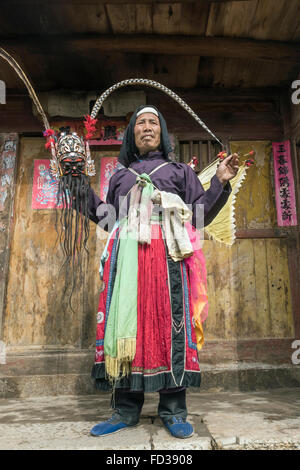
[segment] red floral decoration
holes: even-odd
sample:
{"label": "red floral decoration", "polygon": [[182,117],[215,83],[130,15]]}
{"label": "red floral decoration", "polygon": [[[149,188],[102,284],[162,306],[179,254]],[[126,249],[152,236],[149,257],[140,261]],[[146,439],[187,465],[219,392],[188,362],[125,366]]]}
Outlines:
{"label": "red floral decoration", "polygon": [[96,131],[96,127],[97,119],[93,119],[90,115],[87,115],[83,117],[85,118],[84,123],[87,133],[85,137],[86,140],[88,140],[94,135]]}
{"label": "red floral decoration", "polygon": [[254,165],[255,161],[254,163],[254,159],[249,159],[245,161],[245,165],[249,167],[252,165]]}
{"label": "red floral decoration", "polygon": [[220,160],[224,160],[227,156],[227,153],[224,151],[220,152],[219,153],[217,156]]}
{"label": "red floral decoration", "polygon": [[243,155],[243,157],[252,156],[255,154],[255,150],[254,152],[253,150]]}
{"label": "red floral decoration", "polygon": [[190,161],[189,160],[188,166],[190,166],[194,171],[199,162],[198,161],[196,157],[194,155]]}
{"label": "red floral decoration", "polygon": [[[246,160],[245,161],[245,165],[248,167],[252,166],[255,162],[253,158],[251,158]],[[255,154],[255,151],[252,150],[246,154],[243,155],[243,157],[252,156]]]}
{"label": "red floral decoration", "polygon": [[47,129],[43,132],[43,136],[46,137],[51,137],[55,135],[55,131],[51,129]]}
{"label": "red floral decoration", "polygon": [[51,129],[47,129],[43,132],[43,136],[47,139],[46,145],[45,143],[45,147],[48,151],[51,147],[52,142],[54,145],[55,141],[55,131]]}
{"label": "red floral decoration", "polygon": [[51,148],[51,144],[53,143],[53,144],[55,143],[55,139],[51,138],[50,138],[45,145],[45,147],[47,150]]}

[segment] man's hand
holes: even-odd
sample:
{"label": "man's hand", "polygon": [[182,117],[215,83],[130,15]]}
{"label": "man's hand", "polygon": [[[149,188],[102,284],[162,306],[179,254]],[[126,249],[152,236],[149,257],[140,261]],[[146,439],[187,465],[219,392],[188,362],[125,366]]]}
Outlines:
{"label": "man's hand", "polygon": [[230,155],[220,162],[217,169],[216,174],[217,177],[222,184],[223,186],[230,180],[235,177],[238,171],[239,165],[238,154],[234,153],[234,154]]}

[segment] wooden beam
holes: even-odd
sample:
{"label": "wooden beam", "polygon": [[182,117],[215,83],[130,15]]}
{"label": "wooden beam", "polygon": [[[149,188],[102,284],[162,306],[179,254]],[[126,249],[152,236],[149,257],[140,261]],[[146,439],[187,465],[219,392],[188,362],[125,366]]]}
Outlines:
{"label": "wooden beam", "polygon": [[[136,4],[171,4],[169,5],[178,4],[184,4],[195,3],[195,0],[85,0],[87,1],[81,0],[2,0],[1,3],[2,5],[35,6],[35,7],[41,5],[45,6],[45,4],[58,5],[72,5],[76,6],[81,5],[81,6],[96,5],[106,5],[117,4],[121,5]],[[230,3],[244,1],[257,1],[255,0],[202,0],[203,3]]]}
{"label": "wooden beam", "polygon": [[[279,104],[282,88],[275,88],[269,87],[259,88],[229,88],[231,89],[202,87],[188,90],[176,88],[173,89],[179,96],[190,104],[200,103],[207,107],[219,104],[232,106],[242,104],[248,104],[250,105],[255,103],[262,104],[266,104],[275,102]],[[19,89],[11,89],[13,88],[7,90],[7,96],[21,98],[29,95]],[[147,87],[147,95],[152,95],[157,95],[157,90]],[[132,91],[129,87],[123,89],[123,92],[128,92]],[[99,94],[105,91],[105,89],[98,90]],[[0,71],[1,69],[1,61],[0,63]]]}
{"label": "wooden beam", "polygon": [[54,51],[58,54],[65,54],[66,49],[72,53],[89,51],[96,54],[127,53],[167,55],[186,56],[201,56],[226,58],[233,58],[291,64],[300,64],[300,43],[285,42],[223,37],[207,37],[176,35],[119,35],[75,34],[71,36],[57,35],[34,35],[11,39],[0,37],[0,45],[4,48],[12,49],[17,52],[40,53],[47,54],[47,50]]}
{"label": "wooden beam", "polygon": [[263,239],[272,238],[295,238],[295,230],[292,230],[277,228],[273,229],[245,229],[237,230],[236,233],[236,238],[239,239],[250,239],[265,238]]}
{"label": "wooden beam", "polygon": [[[212,109],[203,110],[200,102],[190,102],[188,96],[195,96],[194,93],[187,93],[186,101],[215,134],[218,137],[225,143],[229,140],[272,140],[277,141],[283,138],[282,122],[281,117],[274,112],[257,112],[253,110],[246,110],[242,112],[228,113],[226,119],[223,118],[227,108],[225,102],[223,112]],[[177,136],[180,141],[193,141],[206,140],[210,139],[209,134],[190,116],[175,102],[169,97],[154,89],[145,88],[148,102],[158,107],[166,119],[169,131]],[[7,105],[2,105],[3,111],[0,115],[0,132],[41,132],[42,125],[38,118],[33,115],[32,103],[28,95],[23,93],[13,93],[9,90],[7,94]],[[202,156],[205,155],[204,145],[202,149]],[[201,98],[203,90],[198,94]],[[216,95],[219,93],[216,89]]]}

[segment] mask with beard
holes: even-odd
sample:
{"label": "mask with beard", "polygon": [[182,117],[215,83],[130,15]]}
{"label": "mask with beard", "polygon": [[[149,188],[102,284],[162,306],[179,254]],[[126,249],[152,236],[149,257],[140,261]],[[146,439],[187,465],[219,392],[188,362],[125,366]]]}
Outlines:
{"label": "mask with beard", "polygon": [[51,135],[50,143],[55,149],[56,160],[51,162],[52,174],[54,164],[56,165],[56,169],[60,176],[58,185],[57,204],[62,204],[62,209],[57,213],[56,226],[60,243],[64,256],[64,261],[62,267],[64,267],[66,283],[65,287],[65,291],[71,286],[70,301],[75,288],[77,284],[76,281],[78,277],[82,278],[82,252],[88,253],[87,245],[89,234],[88,202],[90,185],[89,176],[95,174],[93,163],[90,159],[88,145],[75,133],[70,133],[70,128],[60,128],[61,133],[56,141]]}

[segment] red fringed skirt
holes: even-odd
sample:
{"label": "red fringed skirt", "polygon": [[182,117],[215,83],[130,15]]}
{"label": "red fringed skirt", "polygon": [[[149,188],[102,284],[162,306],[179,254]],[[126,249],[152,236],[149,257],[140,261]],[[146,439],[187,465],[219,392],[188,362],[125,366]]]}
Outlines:
{"label": "red fringed skirt", "polygon": [[[136,352],[132,365],[130,376],[120,379],[117,383],[117,387],[128,388],[133,391],[141,391],[150,392],[179,387],[200,387],[201,378],[197,354],[196,339],[190,306],[190,286],[187,267],[185,261],[175,262],[169,257],[160,226],[152,224],[152,240],[150,245],[146,244],[139,245],[138,252],[138,284],[137,333]],[[110,389],[110,385],[106,378],[105,369],[104,342],[105,331],[114,284],[118,255],[118,230],[111,239],[108,246],[108,258],[104,267],[103,279],[105,287],[100,295],[97,319],[96,354],[92,374],[98,388],[104,390]]]}

